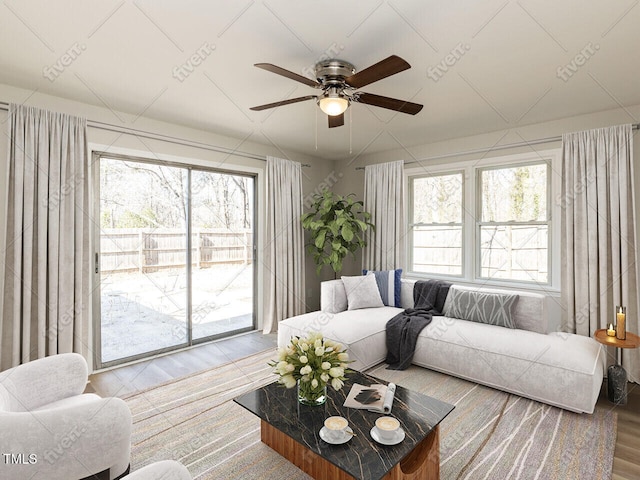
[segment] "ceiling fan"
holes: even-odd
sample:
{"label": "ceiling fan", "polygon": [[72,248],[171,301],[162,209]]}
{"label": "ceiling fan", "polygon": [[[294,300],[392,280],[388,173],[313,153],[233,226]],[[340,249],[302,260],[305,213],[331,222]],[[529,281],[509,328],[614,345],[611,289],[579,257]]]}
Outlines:
{"label": "ceiling fan", "polygon": [[286,77],[322,91],[319,95],[309,95],[253,107],[250,110],[258,111],[314,99],[322,111],[328,115],[328,128],[338,127],[344,125],[344,113],[351,103],[361,103],[414,115],[421,111],[423,105],[383,96],[357,91],[357,89],[403,71],[412,67],[406,61],[395,55],[393,55],[357,73],[354,66],[346,61],[334,59],[322,61],[315,65],[316,81],[269,63],[259,63],[254,66]]}

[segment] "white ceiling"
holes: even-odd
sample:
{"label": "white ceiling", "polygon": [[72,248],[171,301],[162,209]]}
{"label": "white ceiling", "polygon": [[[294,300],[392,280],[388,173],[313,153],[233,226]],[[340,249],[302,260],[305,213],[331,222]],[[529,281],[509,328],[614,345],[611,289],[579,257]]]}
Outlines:
{"label": "white ceiling", "polygon": [[[251,106],[317,93],[314,89],[252,66],[257,62],[271,63],[304,75],[322,55],[341,58],[362,69],[394,53],[410,63],[413,68],[368,86],[361,90],[424,104],[425,108],[415,117],[361,104],[351,105],[353,154],[374,152],[503,129],[602,110],[640,104],[640,7],[635,0],[578,0],[555,2],[549,0],[365,1],[170,1],[32,1],[6,0],[0,7],[0,82],[112,109],[115,124],[119,110],[331,159],[349,158],[349,115],[344,127],[328,130],[325,117],[311,101],[260,112],[249,111]],[[440,63],[448,69],[436,82],[427,72]],[[181,64],[194,70],[182,80],[172,74]],[[42,69],[57,66],[63,70],[46,78]],[[189,59],[200,50],[203,54],[199,66]],[[558,68],[564,66],[568,73],[558,76]],[[445,60],[456,47],[460,54]],[[214,46],[208,55],[202,45]],[[578,54],[591,51],[588,60]]]}

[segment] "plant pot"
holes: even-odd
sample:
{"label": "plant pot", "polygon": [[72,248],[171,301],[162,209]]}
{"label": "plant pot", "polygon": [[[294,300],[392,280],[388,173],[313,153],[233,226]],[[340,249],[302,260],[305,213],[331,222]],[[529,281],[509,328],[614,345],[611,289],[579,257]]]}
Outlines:
{"label": "plant pot", "polygon": [[298,400],[300,404],[311,406],[317,406],[322,405],[326,402],[327,396],[327,388],[326,384],[313,388],[311,382],[303,382],[298,379],[297,388]]}

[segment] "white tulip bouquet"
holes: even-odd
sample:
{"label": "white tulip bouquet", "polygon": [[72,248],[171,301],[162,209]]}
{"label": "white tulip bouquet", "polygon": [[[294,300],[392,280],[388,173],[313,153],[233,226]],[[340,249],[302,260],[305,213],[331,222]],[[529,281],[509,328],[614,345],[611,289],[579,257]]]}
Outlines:
{"label": "white tulip bouquet", "polygon": [[278,382],[289,388],[299,386],[298,394],[299,400],[302,404],[316,405],[324,403],[326,399],[326,387],[329,382],[336,391],[341,389],[346,379],[346,374],[351,371],[346,368],[350,360],[345,348],[340,343],[324,338],[320,332],[312,332],[303,338],[293,336],[287,348],[278,348],[278,360],[270,362],[269,365],[275,368],[274,373],[280,375]]}

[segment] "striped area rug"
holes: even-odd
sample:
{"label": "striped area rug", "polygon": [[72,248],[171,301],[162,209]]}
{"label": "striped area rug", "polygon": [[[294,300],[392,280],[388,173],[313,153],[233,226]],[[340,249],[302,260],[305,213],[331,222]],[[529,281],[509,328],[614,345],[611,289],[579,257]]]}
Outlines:
{"label": "striped area rug", "polygon": [[[456,409],[441,423],[441,479],[601,480],[610,478],[616,435],[616,413],[600,408],[592,415],[580,415],[418,367],[411,367],[405,371],[388,371],[382,365],[370,370],[370,374],[456,405]],[[260,442],[259,419],[231,401],[236,396],[275,380],[266,362],[275,356],[275,351],[267,351],[213,369],[178,379],[124,398],[133,413],[132,454],[132,471],[157,460],[174,459],[186,465],[195,479],[310,479],[305,474]]]}
{"label": "striped area rug", "polygon": [[616,435],[617,414],[610,410],[597,408],[593,415],[577,414],[453,377],[414,366],[404,371],[388,371],[382,364],[367,373],[455,405],[455,410],[441,423],[441,479],[477,479],[602,480],[611,478]]}

